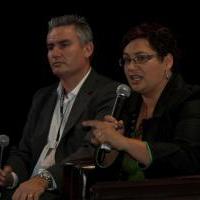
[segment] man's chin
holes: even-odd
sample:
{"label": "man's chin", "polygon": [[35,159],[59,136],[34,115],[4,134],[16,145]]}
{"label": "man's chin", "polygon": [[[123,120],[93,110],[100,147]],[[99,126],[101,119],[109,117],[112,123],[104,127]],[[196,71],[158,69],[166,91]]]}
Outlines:
{"label": "man's chin", "polygon": [[53,75],[54,75],[60,78],[61,77],[63,76],[63,73],[58,70],[52,70]]}

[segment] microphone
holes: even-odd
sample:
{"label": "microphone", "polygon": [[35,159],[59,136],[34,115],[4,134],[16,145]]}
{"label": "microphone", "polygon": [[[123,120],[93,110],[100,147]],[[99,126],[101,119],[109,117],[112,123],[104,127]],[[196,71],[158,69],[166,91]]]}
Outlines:
{"label": "microphone", "polygon": [[[119,119],[122,109],[124,105],[125,99],[129,97],[131,93],[131,91],[130,87],[125,84],[121,84],[117,87],[116,92],[117,95],[112,109],[111,115],[117,119]],[[111,146],[108,144],[102,144],[100,147],[100,149],[107,151],[105,152],[110,152],[111,150]]]}
{"label": "microphone", "polygon": [[0,145],[1,149],[0,156],[0,170],[2,167],[2,163],[3,151],[6,146],[8,146],[9,142],[9,137],[6,135],[0,135]]}

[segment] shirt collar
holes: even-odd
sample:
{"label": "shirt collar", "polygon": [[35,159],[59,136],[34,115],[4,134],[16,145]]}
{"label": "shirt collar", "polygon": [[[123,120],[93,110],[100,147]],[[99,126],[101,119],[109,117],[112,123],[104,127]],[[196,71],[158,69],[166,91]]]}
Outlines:
{"label": "shirt collar", "polygon": [[[67,94],[67,95],[69,98],[77,95],[81,87],[89,75],[91,71],[91,68],[90,68],[86,75],[85,75],[74,89]],[[61,83],[60,81],[57,89],[58,96],[61,97],[63,88],[61,84]]]}

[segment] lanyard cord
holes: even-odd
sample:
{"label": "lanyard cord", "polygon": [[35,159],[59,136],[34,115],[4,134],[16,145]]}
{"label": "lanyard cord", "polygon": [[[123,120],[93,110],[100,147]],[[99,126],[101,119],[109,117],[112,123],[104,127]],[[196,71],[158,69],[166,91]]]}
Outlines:
{"label": "lanyard cord", "polygon": [[60,120],[61,118],[60,122],[57,135],[56,140],[56,142],[58,142],[60,137],[60,131],[62,123],[63,123],[64,115],[67,109],[67,105],[64,111],[64,101],[65,95],[63,90],[60,98]]}

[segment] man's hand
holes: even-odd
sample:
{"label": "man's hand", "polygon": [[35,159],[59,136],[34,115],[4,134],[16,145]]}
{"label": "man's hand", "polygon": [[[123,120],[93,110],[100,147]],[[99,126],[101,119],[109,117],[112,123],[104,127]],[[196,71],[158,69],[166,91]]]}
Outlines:
{"label": "man's hand", "polygon": [[23,183],[18,187],[13,195],[12,199],[15,200],[28,200],[26,199],[35,200],[39,200],[39,198],[45,191],[48,187],[48,181],[45,180],[40,177],[36,176]]}
{"label": "man's hand", "polygon": [[12,186],[13,182],[13,178],[11,172],[13,171],[11,167],[12,166],[5,166],[3,170],[1,168],[0,171],[0,186],[4,187],[11,186]]}

